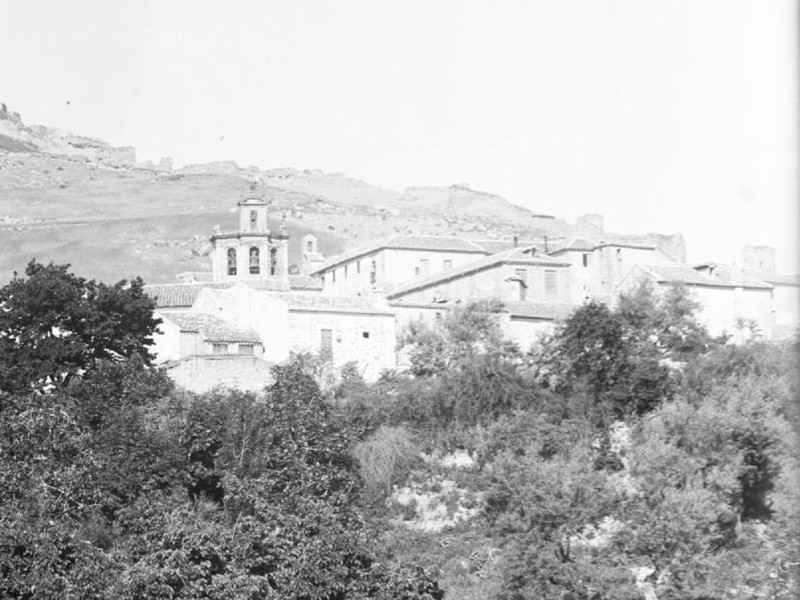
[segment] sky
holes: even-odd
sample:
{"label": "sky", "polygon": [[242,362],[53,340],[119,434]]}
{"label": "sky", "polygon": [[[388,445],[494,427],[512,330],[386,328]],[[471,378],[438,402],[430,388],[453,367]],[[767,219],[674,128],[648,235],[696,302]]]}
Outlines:
{"label": "sky", "polygon": [[744,244],[775,246],[779,271],[799,271],[797,188],[797,6],[790,0],[368,0],[86,1],[28,1],[3,4],[0,40],[0,98],[28,124],[44,124],[136,148],[139,161],[171,156],[177,165],[233,159],[243,166],[311,168],[343,173],[389,189],[463,182],[538,212],[573,220],[582,213],[603,213],[607,230],[623,233],[683,232],[691,260],[733,261]]}

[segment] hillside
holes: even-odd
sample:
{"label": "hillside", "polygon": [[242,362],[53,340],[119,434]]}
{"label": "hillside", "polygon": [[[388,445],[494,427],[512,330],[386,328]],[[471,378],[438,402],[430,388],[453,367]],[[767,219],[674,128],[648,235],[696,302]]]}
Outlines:
{"label": "hillside", "polygon": [[471,189],[465,184],[437,187],[413,187],[400,192],[379,187],[344,174],[286,168],[242,167],[230,160],[172,168],[171,158],[136,163],[135,150],[42,126],[26,126],[19,115],[0,103],[0,233],[4,245],[0,260],[0,280],[5,281],[34,257],[43,262],[71,263],[76,272],[109,281],[138,274],[151,283],[172,282],[177,272],[210,270],[208,237],[217,223],[224,229],[234,227],[234,204],[243,193],[256,189],[272,203],[274,219],[286,214],[290,238],[290,263],[299,262],[299,238],[310,231],[318,236],[320,251],[329,256],[373,238],[394,233],[461,235],[467,237],[510,241],[514,234],[529,240],[542,240],[546,235],[553,244],[576,234],[609,237],[601,229],[569,224],[560,219],[543,218],[496,195]]}

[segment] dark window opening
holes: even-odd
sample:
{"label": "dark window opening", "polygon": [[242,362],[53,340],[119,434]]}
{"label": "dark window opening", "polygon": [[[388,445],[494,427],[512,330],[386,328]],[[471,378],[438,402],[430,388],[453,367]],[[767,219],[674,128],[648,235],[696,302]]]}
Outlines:
{"label": "dark window opening", "polygon": [[369,339],[370,335],[371,334],[367,331],[363,331],[365,332],[362,332],[362,337],[365,339]]}
{"label": "dark window opening", "polygon": [[243,355],[253,355],[254,353],[254,345],[252,344],[239,344],[239,353]]}
{"label": "dark window opening", "polygon": [[589,254],[583,254],[582,257],[582,261],[583,267],[588,267],[589,261]]}
{"label": "dark window opening", "polygon": [[307,243],[307,252],[311,253],[312,251],[313,253],[313,241],[309,240]]}
{"label": "dark window opening", "polygon": [[277,275],[277,248],[274,247],[270,249],[270,275],[273,276]]}
{"label": "dark window opening", "polygon": [[229,276],[235,276],[237,273],[237,269],[236,250],[233,248],[229,248],[227,252],[227,271]]}
{"label": "dark window opening", "polygon": [[515,269],[515,278],[518,283],[518,299],[522,301],[526,300],[527,296],[527,269]]}
{"label": "dark window opening", "polygon": [[443,266],[444,270],[448,270],[452,268],[452,260],[448,259],[445,259],[443,262]]}
{"label": "dark window opening", "polygon": [[254,210],[250,212],[250,229],[251,231],[255,231],[257,227],[257,212]]}
{"label": "dark window opening", "polygon": [[251,247],[249,253],[249,274],[256,275],[260,273],[260,253],[258,247]]}
{"label": "dark window opening", "polygon": [[212,343],[212,354],[228,354],[228,345],[225,343]]}

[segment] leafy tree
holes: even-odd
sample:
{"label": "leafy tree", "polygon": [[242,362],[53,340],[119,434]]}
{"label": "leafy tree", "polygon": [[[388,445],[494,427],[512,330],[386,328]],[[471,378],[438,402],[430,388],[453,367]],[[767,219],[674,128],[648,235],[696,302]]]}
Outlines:
{"label": "leafy tree", "polygon": [[465,364],[471,364],[473,358],[478,355],[512,357],[520,354],[516,344],[504,338],[498,319],[498,314],[503,305],[497,300],[481,300],[447,310],[444,314],[432,327],[420,321],[411,323],[400,339],[399,346],[408,351],[411,372],[416,376],[435,376]]}
{"label": "leafy tree", "polygon": [[658,293],[649,281],[645,281],[631,291],[620,295],[616,311],[627,326],[629,334],[639,342],[648,341],[656,346],[662,355],[677,360],[683,360],[700,354],[714,346],[716,342],[697,318],[697,313],[701,305],[690,296],[688,289],[682,284],[672,285],[662,293]]}
{"label": "leafy tree", "polygon": [[76,276],[68,271],[69,265],[43,265],[31,260],[25,269],[26,278],[15,275],[11,282],[0,289],[0,391],[22,392],[54,386],[59,387],[100,360],[114,360],[139,355],[147,364],[153,358],[149,351],[154,331],[160,321],[153,316],[154,302],[143,293],[143,281],[138,277],[129,282],[123,280],[111,286]]}

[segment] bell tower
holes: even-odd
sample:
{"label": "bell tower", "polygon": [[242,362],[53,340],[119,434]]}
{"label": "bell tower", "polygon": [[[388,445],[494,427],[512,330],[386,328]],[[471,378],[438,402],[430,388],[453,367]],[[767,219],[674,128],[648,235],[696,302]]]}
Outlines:
{"label": "bell tower", "polygon": [[223,232],[216,228],[210,240],[213,248],[212,258],[213,278],[214,282],[241,281],[261,281],[274,279],[271,263],[273,241],[268,228],[268,204],[261,195],[250,194],[242,197],[238,203],[238,231]]}

